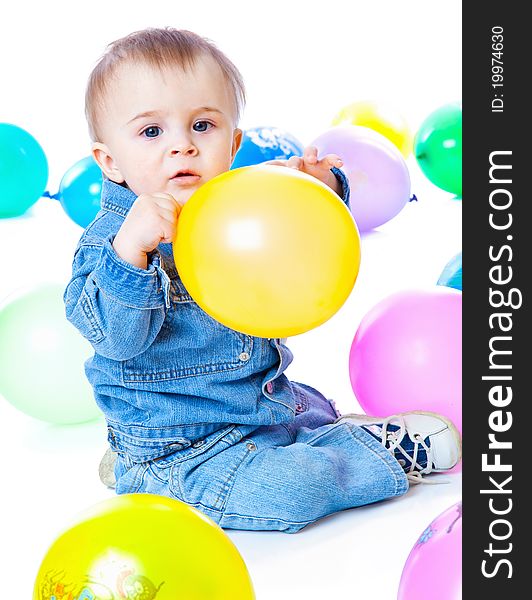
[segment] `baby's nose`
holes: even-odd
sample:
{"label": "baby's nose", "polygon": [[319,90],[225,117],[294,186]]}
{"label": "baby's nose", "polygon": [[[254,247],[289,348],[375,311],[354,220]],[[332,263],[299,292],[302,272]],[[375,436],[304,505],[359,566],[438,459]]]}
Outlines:
{"label": "baby's nose", "polygon": [[197,150],[193,143],[190,140],[183,139],[176,141],[172,144],[170,153],[171,155],[182,154],[193,155],[197,153]]}

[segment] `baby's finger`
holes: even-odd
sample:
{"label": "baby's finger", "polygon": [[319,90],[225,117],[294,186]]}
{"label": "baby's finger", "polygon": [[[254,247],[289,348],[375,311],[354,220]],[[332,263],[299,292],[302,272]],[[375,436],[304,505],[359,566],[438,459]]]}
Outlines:
{"label": "baby's finger", "polygon": [[343,162],[339,156],[335,154],[328,154],[322,159],[323,163],[329,165],[330,168],[335,167],[340,168],[343,164]]}
{"label": "baby's finger", "polygon": [[175,198],[171,194],[164,192],[155,192],[151,194],[152,197],[158,200],[165,201],[174,201],[175,203]]}
{"label": "baby's finger", "polygon": [[182,204],[177,201],[173,195],[161,192],[157,192],[152,195],[156,205],[160,208],[164,208],[175,211],[181,209]]}
{"label": "baby's finger", "polygon": [[159,210],[159,214],[162,219],[171,223],[175,222],[181,211],[182,207],[181,205],[178,205],[177,209],[160,207]]}
{"label": "baby's finger", "polygon": [[313,146],[310,146],[304,149],[304,158],[305,162],[310,163],[308,164],[314,165],[318,163],[318,152],[317,148]]}
{"label": "baby's finger", "polygon": [[297,156],[291,156],[287,161],[287,166],[298,170],[302,168],[303,162],[302,158]]}
{"label": "baby's finger", "polygon": [[287,166],[287,160],[279,159],[277,160],[272,160],[266,161],[263,163],[260,164],[268,165],[283,166]]}
{"label": "baby's finger", "polygon": [[162,243],[173,243],[175,239],[176,235],[177,229],[174,223],[167,222],[163,222],[162,224],[160,237]]}

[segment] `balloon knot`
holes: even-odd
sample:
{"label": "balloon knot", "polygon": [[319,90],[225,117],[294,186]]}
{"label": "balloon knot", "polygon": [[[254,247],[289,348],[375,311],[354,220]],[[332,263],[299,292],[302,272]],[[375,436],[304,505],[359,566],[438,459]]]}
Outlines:
{"label": "balloon knot", "polygon": [[411,198],[410,197],[409,202],[416,201],[417,203],[418,199],[417,197],[414,193]]}
{"label": "balloon knot", "polygon": [[48,191],[44,191],[42,195],[42,197],[50,198],[51,199],[58,200],[59,198],[59,193],[53,195]]}

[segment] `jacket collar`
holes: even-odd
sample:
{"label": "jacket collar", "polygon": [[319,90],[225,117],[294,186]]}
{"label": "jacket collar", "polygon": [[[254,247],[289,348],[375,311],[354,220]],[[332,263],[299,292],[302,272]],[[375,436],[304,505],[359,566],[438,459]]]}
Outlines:
{"label": "jacket collar", "polygon": [[122,186],[108,179],[103,180],[101,195],[101,208],[125,217],[136,199],[137,195],[129,189]]}

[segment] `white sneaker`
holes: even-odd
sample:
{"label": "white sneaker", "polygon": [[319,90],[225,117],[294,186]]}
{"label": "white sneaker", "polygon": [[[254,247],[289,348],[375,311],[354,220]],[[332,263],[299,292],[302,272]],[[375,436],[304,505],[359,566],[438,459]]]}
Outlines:
{"label": "white sneaker", "polygon": [[101,481],[109,488],[114,489],[116,486],[116,480],[114,471],[117,455],[111,448],[108,448],[103,456],[99,465],[99,476]]}
{"label": "white sneaker", "polygon": [[401,413],[387,417],[374,417],[366,415],[351,414],[343,415],[338,421],[348,421],[364,428],[374,437],[380,440],[384,447],[389,450],[399,462],[405,471],[410,481],[417,484],[423,480],[422,476],[435,472],[447,471],[455,466],[461,458],[461,436],[454,424],[447,418],[439,414],[423,411],[414,411]]}

